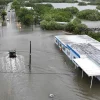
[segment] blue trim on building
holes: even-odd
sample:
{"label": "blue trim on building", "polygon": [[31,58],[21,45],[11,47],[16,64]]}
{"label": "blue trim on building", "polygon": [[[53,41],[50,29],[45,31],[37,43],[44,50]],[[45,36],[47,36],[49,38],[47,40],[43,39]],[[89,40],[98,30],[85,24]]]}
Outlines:
{"label": "blue trim on building", "polygon": [[65,45],[56,37],[54,37],[58,40],[56,41],[60,41],[58,42],[60,43],[66,48],[67,48],[73,52],[76,56],[80,58],[80,55],[72,49],[69,45]]}
{"label": "blue trim on building", "polygon": [[67,48],[68,48],[76,55],[80,58],[80,55],[76,52],[68,45],[67,44]]}
{"label": "blue trim on building", "polygon": [[59,39],[55,37],[59,42],[60,43],[66,48],[68,47],[62,43]]}

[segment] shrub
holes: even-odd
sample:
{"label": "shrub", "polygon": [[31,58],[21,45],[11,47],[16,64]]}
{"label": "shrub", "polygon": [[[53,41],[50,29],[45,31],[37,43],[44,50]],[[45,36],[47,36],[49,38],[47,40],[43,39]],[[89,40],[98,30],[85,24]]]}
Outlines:
{"label": "shrub", "polygon": [[72,14],[76,14],[80,11],[75,7],[68,7],[63,10],[71,12]]}
{"label": "shrub", "polygon": [[78,4],[79,6],[83,6],[88,5],[84,2],[79,2]]}
{"label": "shrub", "polygon": [[74,30],[74,34],[87,34],[89,32],[85,31],[87,27],[85,24],[78,24],[75,28]]}
{"label": "shrub", "polygon": [[100,13],[96,10],[91,10],[87,9],[89,10],[84,10],[80,11],[77,15],[78,18],[83,19],[94,21],[96,21],[100,20]]}
{"label": "shrub", "polygon": [[66,26],[65,24],[65,31],[73,32],[75,29],[75,25],[73,23],[69,22]]}
{"label": "shrub", "polygon": [[63,9],[51,9],[51,10],[47,12],[40,17],[44,20],[45,20],[49,21],[53,19],[55,21],[64,22],[68,22],[72,19],[70,18],[74,18],[73,17],[72,13]]}
{"label": "shrub", "polygon": [[42,29],[51,30],[63,30],[64,29],[64,25],[59,24],[54,21],[48,21],[44,20],[40,22],[40,25]]}
{"label": "shrub", "polygon": [[99,4],[96,8],[96,9],[100,10],[100,6]]}
{"label": "shrub", "polygon": [[80,24],[81,24],[81,20],[79,18],[75,18],[73,21],[73,22],[75,25]]}

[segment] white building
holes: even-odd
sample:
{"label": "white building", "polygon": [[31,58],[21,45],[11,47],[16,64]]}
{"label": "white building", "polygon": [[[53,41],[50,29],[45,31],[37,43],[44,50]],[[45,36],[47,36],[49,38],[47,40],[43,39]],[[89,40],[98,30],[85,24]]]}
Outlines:
{"label": "white building", "polygon": [[73,60],[71,61],[75,64],[75,68],[78,67],[80,67],[82,70],[82,78],[83,76],[83,70],[90,78],[91,76],[91,82],[90,89],[92,85],[93,76],[97,78],[100,82],[100,42],[99,42],[96,40],[92,38],[87,35],[57,35],[59,36],[55,36],[55,42],[60,49],[61,50],[68,56],[70,60]]}

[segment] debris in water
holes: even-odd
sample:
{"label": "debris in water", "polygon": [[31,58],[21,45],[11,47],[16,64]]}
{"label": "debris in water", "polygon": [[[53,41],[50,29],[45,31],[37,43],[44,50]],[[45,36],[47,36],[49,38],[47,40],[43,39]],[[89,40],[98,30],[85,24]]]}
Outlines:
{"label": "debris in water", "polygon": [[49,94],[49,97],[52,98],[54,97],[54,94]]}

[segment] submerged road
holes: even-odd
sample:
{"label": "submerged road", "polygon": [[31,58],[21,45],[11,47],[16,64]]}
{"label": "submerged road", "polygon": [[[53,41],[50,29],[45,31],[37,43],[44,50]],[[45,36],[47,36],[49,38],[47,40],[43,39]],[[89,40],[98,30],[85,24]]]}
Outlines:
{"label": "submerged road", "polygon": [[[100,82],[95,79],[94,78],[92,90],[89,88],[90,82],[90,78],[88,78],[84,73],[84,77],[82,80],[81,75],[81,70],[79,69],[75,69],[74,65],[70,62],[68,58],[61,52],[59,50],[54,43],[54,36],[57,35],[61,34],[65,34],[64,32],[60,31],[45,31],[41,30],[38,26],[34,26],[33,32],[31,28],[23,28],[19,30],[15,21],[14,14],[12,11],[7,13],[9,14],[7,15],[10,20],[11,21],[7,22],[7,26],[1,27],[0,30],[0,100],[100,100]],[[9,61],[8,57],[5,60],[8,50],[14,50],[12,49],[16,49],[18,55],[20,60],[17,60],[17,66],[13,64],[14,60],[12,62],[11,67],[10,64],[6,62]],[[29,41],[32,41],[32,66],[31,71],[30,73],[28,63],[29,61]],[[54,98],[49,98],[49,94],[54,94]],[[20,63],[23,65],[18,65]],[[8,6],[8,10],[10,9]]]}

